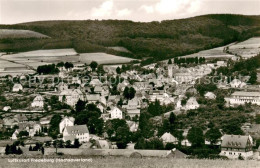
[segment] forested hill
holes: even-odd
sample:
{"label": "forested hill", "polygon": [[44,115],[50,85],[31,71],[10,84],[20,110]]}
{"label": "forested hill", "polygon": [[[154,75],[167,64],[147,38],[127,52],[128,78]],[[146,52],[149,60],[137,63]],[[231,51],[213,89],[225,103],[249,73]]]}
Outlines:
{"label": "forested hill", "polygon": [[[49,39],[0,39],[0,51],[25,51],[38,49],[67,48],[74,47],[79,53],[88,52],[105,52],[120,55],[138,58],[145,58],[150,57],[156,60],[160,60],[196,52],[200,50],[212,48],[236,41],[240,41],[260,34],[260,16],[250,16],[222,14],[220,15],[205,15],[192,18],[176,20],[170,20],[159,22],[151,22],[147,23],[115,20],[104,20],[100,21],[96,20],[78,21],[46,21],[25,23],[13,25],[0,25],[0,29],[19,29],[32,30],[41,33],[50,37]],[[111,46],[121,46],[126,48],[132,53],[125,53],[105,48]]]}

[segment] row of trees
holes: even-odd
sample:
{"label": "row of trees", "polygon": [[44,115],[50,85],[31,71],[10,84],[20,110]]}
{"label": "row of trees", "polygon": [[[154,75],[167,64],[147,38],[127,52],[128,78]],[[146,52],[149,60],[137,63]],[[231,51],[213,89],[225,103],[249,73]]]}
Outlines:
{"label": "row of trees", "polygon": [[[200,58],[196,57],[184,58],[180,58],[176,57],[175,59],[174,57],[174,63],[179,65],[180,64],[200,64],[205,63],[206,60],[205,57],[198,57]],[[171,64],[171,62],[169,59],[168,64]]]}
{"label": "row of trees", "polygon": [[65,62],[59,62],[57,65],[53,64],[38,66],[37,69],[37,73],[42,74],[55,74],[59,73],[59,69],[57,68],[61,67],[65,67],[67,69],[72,68],[74,67],[73,63],[68,62],[64,63]]}
{"label": "row of trees", "polygon": [[37,71],[38,74],[55,74],[59,73],[59,69],[57,68],[55,64],[49,64],[51,65],[46,65],[38,66]]}
{"label": "row of trees", "polygon": [[10,147],[7,143],[5,150],[5,154],[7,155],[12,154],[18,154],[19,155],[23,153],[23,152],[20,147],[19,147],[15,144],[10,145]]}

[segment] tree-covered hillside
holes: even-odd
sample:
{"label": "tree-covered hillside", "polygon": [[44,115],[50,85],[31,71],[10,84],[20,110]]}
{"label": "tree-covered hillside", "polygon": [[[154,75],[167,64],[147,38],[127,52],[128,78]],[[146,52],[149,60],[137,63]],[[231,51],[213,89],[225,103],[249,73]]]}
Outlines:
{"label": "tree-covered hillside", "polygon": [[[170,20],[159,22],[153,22],[145,23],[128,21],[110,20],[104,20],[100,21],[96,20],[78,21],[46,21],[25,23],[13,25],[0,25],[0,28],[11,29],[19,29],[32,30],[49,36],[52,39],[4,39],[0,40],[0,51],[25,51],[39,49],[64,48],[74,47],[79,53],[88,52],[105,52],[113,54],[138,58],[153,58],[153,60],[160,60],[188,54],[196,52],[200,50],[207,49],[233,42],[243,40],[256,35],[260,32],[260,16],[231,15],[228,14],[224,15],[205,15],[192,18],[176,20]],[[121,46],[126,48],[132,53],[125,53],[105,48],[111,46]]]}

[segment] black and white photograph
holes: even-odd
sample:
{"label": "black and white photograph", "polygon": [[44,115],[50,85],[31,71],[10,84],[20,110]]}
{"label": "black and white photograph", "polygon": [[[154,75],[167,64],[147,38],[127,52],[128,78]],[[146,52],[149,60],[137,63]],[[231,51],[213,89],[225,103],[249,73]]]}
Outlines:
{"label": "black and white photograph", "polygon": [[210,168],[260,168],[260,0],[0,0],[0,168]]}

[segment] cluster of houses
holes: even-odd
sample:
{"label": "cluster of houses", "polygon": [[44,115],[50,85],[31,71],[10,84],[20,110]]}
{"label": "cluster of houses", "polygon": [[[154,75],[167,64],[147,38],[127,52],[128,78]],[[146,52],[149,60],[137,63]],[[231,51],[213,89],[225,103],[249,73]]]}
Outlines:
{"label": "cluster of houses", "polygon": [[[209,74],[215,69],[221,66],[226,66],[226,62],[218,61],[216,64],[210,63],[187,68],[182,67],[172,64],[167,64],[157,67],[154,64],[143,67],[153,71],[147,74],[141,74],[136,70],[129,70],[119,74],[112,68],[106,68],[106,75],[110,75],[114,77],[118,75],[125,80],[118,83],[116,90],[120,93],[114,96],[109,92],[113,89],[111,81],[103,80],[96,75],[94,71],[91,78],[87,85],[80,77],[73,77],[70,83],[62,82],[56,85],[54,89],[49,94],[57,96],[59,101],[68,105],[74,108],[79,100],[97,105],[101,112],[101,116],[105,121],[113,119],[126,119],[128,115],[127,125],[129,125],[130,131],[134,132],[138,130],[138,122],[130,121],[135,117],[139,117],[142,109],[146,108],[150,102],[159,101],[161,105],[173,105],[175,110],[184,111],[200,108],[200,106],[195,97],[193,96],[187,98],[186,93],[198,93],[194,87],[196,80],[201,78]],[[49,127],[51,117],[43,117],[36,121],[28,120],[25,114],[18,114],[13,117],[6,117],[0,120],[0,127],[13,128],[17,125],[18,127],[14,132],[10,138],[14,140],[18,139],[20,131],[27,131],[30,137],[34,137],[37,133],[42,132],[42,127]],[[236,158],[240,155],[245,158],[251,157],[253,154],[252,150],[253,142],[250,135],[245,136],[225,135],[218,141],[221,146],[221,155],[231,158]],[[244,91],[237,91],[225,98],[227,104],[231,106],[249,103],[260,105],[260,91],[247,91],[248,86],[245,81],[235,79],[230,83],[223,87],[238,89],[244,89]],[[81,143],[89,142],[90,136],[87,125],[74,125],[75,118],[70,117],[64,117],[59,124],[59,132],[62,136],[64,142],[70,141],[73,144],[76,138]],[[180,144],[184,146],[191,146],[191,143],[186,138],[180,142],[172,135],[167,132],[160,137],[164,143]],[[34,94],[34,98],[30,105],[33,108],[43,108],[47,103],[45,99],[46,92]],[[124,98],[123,93],[126,87],[130,87],[134,88],[135,92],[134,98],[128,100]],[[59,75],[61,77],[68,77],[73,70],[61,68]],[[22,92],[25,88],[20,84],[14,84],[12,92]],[[208,92],[203,96],[207,99],[216,99],[216,95],[212,92]],[[2,111],[10,111],[13,107],[7,106]],[[183,136],[187,136],[188,130],[185,130]],[[76,67],[75,70],[83,70]],[[87,71],[93,70],[88,67]],[[119,101],[123,102],[119,106]]]}

